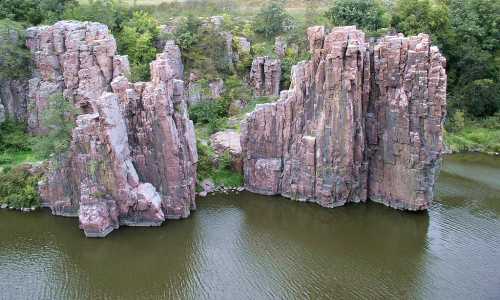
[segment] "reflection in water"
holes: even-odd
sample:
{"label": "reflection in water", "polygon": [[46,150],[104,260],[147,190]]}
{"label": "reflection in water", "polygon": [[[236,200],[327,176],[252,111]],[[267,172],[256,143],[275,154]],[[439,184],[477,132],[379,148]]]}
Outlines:
{"label": "reflection in water", "polygon": [[295,202],[277,197],[267,197],[244,193],[237,195],[219,195],[199,200],[199,209],[189,219],[169,222],[160,228],[122,228],[103,240],[83,238],[75,219],[52,217],[46,212],[26,214],[0,210],[0,298],[87,299],[126,299],[149,298],[192,299],[335,298],[496,298],[500,296],[500,164],[497,158],[474,155],[449,156],[444,163],[438,186],[436,202],[428,213],[408,213],[394,210],[375,203],[351,205],[333,209],[325,209],[312,204]]}

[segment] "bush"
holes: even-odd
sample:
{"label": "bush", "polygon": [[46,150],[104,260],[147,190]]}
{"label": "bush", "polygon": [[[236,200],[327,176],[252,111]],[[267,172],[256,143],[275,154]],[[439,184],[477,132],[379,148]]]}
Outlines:
{"label": "bush", "polygon": [[10,207],[18,208],[37,207],[40,205],[38,191],[37,193],[38,182],[42,176],[30,174],[29,166],[24,165],[11,169],[0,171],[0,204],[6,204]]}
{"label": "bush", "polygon": [[33,139],[33,149],[37,157],[42,159],[46,159],[53,155],[57,156],[67,151],[70,145],[72,131],[75,126],[75,119],[79,112],[69,100],[65,99],[61,93],[50,96],[48,102],[48,106],[44,111],[42,117],[42,127],[47,129],[47,132],[38,136]]}
{"label": "bush", "polygon": [[155,59],[157,51],[154,46],[159,34],[158,23],[154,17],[144,12],[134,12],[132,18],[123,24],[123,28],[118,36],[118,45],[121,52],[128,55],[131,66],[131,81],[148,81],[150,77],[149,64],[151,61]]}
{"label": "bush", "polygon": [[88,4],[72,5],[67,5],[63,15],[63,19],[67,19],[98,22],[106,24],[113,33],[118,33],[122,27],[122,23],[130,17],[130,12],[128,8],[121,4],[121,2],[117,0],[89,0]]}
{"label": "bush", "polygon": [[28,136],[26,132],[26,125],[22,122],[18,122],[11,119],[8,119],[0,125],[0,152],[13,152],[30,151],[30,144]]}
{"label": "bush", "polygon": [[29,75],[30,55],[25,45],[25,39],[23,26],[19,23],[5,19],[0,21],[0,63],[1,67],[0,72],[0,80],[25,78]]}
{"label": "bush", "polygon": [[292,23],[292,18],[286,11],[284,7],[285,1],[273,0],[266,5],[262,7],[255,17],[254,24],[255,32],[262,35],[267,39],[273,39],[280,34],[285,33]]}
{"label": "bush", "polygon": [[64,9],[67,7],[73,6],[78,3],[74,0],[2,0],[2,4],[0,6],[0,19],[5,18],[20,22],[36,25],[46,22],[52,22],[59,19],[63,13]]}
{"label": "bush", "polygon": [[384,6],[378,0],[335,0],[332,5],[325,14],[325,15],[331,22],[337,26],[343,26],[356,25],[360,28],[373,32],[388,26],[390,22],[390,18],[386,11]]}
{"label": "bush", "polygon": [[[212,148],[209,146],[197,141],[198,157],[197,171],[198,183],[208,178],[211,178],[215,184],[227,187],[240,187],[243,183],[243,176],[240,174],[232,170],[231,163],[231,155],[227,152],[221,157],[216,158],[216,156]],[[215,162],[217,159],[217,167]]]}

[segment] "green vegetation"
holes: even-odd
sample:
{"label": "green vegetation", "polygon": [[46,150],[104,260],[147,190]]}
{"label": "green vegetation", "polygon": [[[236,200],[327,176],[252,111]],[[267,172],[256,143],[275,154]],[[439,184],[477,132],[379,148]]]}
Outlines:
{"label": "green vegetation", "polygon": [[1,65],[0,74],[0,80],[5,79],[17,79],[26,77],[29,71],[30,59],[29,53],[25,46],[25,39],[23,27],[20,23],[15,22],[8,19],[0,20],[0,61]]}
{"label": "green vegetation", "polygon": [[211,178],[216,185],[227,187],[240,187],[243,183],[243,176],[231,169],[231,158],[229,153],[227,151],[222,157],[217,157],[211,147],[197,140],[197,146],[199,159],[198,161],[197,170],[198,182],[200,182],[204,179]]}
{"label": "green vegetation", "polygon": [[28,165],[22,165],[11,169],[9,168],[0,170],[0,205],[6,205],[18,209],[23,208],[40,207],[39,197],[37,192],[38,182],[41,178],[41,175],[36,175],[31,173]]}
{"label": "green vegetation", "polygon": [[273,0],[263,7],[257,14],[255,18],[254,24],[255,32],[262,35],[267,39],[272,39],[277,36],[284,33],[285,31],[293,25],[291,16],[287,13],[284,7],[285,1]]}
{"label": "green vegetation", "polygon": [[0,170],[6,168],[17,165],[23,162],[35,160],[31,149],[30,137],[26,134],[26,124],[9,119],[0,125]]}
{"label": "green vegetation", "polygon": [[155,59],[157,51],[154,45],[155,41],[158,39],[159,33],[158,24],[157,20],[145,12],[138,11],[133,13],[132,18],[123,24],[123,27],[118,36],[120,52],[128,55],[131,66],[131,80],[136,81],[148,81],[150,77],[149,63]]}
{"label": "green vegetation", "polygon": [[386,9],[380,1],[376,0],[343,0],[341,1],[334,1],[330,8],[329,8],[325,14],[328,19],[335,25],[342,26],[357,25],[358,27],[368,31],[375,32],[380,29],[388,26],[390,21],[390,17]]}
{"label": "green vegetation", "polygon": [[47,129],[47,132],[39,135],[33,138],[33,143],[32,148],[36,156],[42,159],[47,159],[53,155],[58,156],[64,153],[69,147],[71,140],[71,134],[75,124],[75,120],[79,111],[75,108],[71,102],[64,98],[62,94],[55,94],[49,98],[48,105],[43,113],[42,120],[42,127]]}
{"label": "green vegetation", "polygon": [[465,120],[463,117],[463,112],[458,111],[454,114],[452,124],[451,123],[452,130],[446,133],[445,137],[446,143],[450,150],[454,152],[475,151],[490,153],[500,153],[500,114],[479,120]]}
{"label": "green vegetation", "polygon": [[0,19],[8,18],[8,19],[29,24],[37,25],[43,23],[50,23],[60,19],[61,18],[65,8],[73,6],[77,4],[75,0],[2,0],[0,7]]}

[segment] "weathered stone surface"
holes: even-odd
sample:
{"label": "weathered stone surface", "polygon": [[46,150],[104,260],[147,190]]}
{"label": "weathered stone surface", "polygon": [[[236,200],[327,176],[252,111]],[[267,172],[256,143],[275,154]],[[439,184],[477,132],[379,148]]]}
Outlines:
{"label": "weathered stone surface", "polygon": [[181,53],[180,48],[174,43],[176,42],[172,40],[168,40],[170,41],[167,41],[164,47],[163,53],[161,54],[161,58],[164,59],[168,60],[169,63],[174,73],[174,78],[179,80],[183,80],[184,66],[183,68]]}
{"label": "weathered stone surface", "polygon": [[402,35],[384,37],[373,48],[373,90],[367,110],[366,127],[370,161],[369,198],[392,207],[413,210],[428,209],[433,198],[433,190],[439,167],[440,157],[444,150],[443,139],[443,122],[446,112],[446,86],[445,59],[439,52],[438,48],[430,45],[429,35],[421,34],[407,38]]}
{"label": "weathered stone surface", "polygon": [[28,105],[28,124],[31,132],[36,133],[44,131],[40,123],[42,112],[45,108],[49,97],[58,92],[62,92],[65,97],[87,112],[96,111],[92,105],[93,101],[99,98],[102,93],[110,90],[110,82],[114,77],[128,73],[128,59],[123,56],[117,56],[116,49],[116,44],[106,25],[90,22],[61,21],[51,26],[32,27],[27,29],[27,46],[31,51],[35,68],[34,76],[29,82]]}
{"label": "weathered stone surface", "polygon": [[279,59],[273,59],[269,57],[257,57],[253,59],[250,75],[250,84],[253,89],[256,96],[278,96],[279,92],[281,76],[281,63]]}
{"label": "weathered stone surface", "polygon": [[209,83],[209,87],[212,100],[213,99],[215,99],[220,98],[224,88],[224,81],[221,79],[217,79],[210,82]]}
{"label": "weathered stone surface", "polygon": [[[50,166],[44,181],[40,183],[40,191],[43,205],[51,208],[54,214],[79,217],[80,226],[88,237],[102,237],[121,225],[138,226],[158,226],[166,219],[186,218],[195,207],[194,200],[197,156],[193,123],[188,118],[183,81],[177,79],[182,68],[174,45],[169,45],[151,64],[151,82],[130,83],[124,75],[128,74],[128,62],[126,57],[116,55],[116,45],[104,26],[96,23],[60,22],[52,26],[29,29],[34,33],[28,43],[38,56],[45,51],[59,51],[50,67],[44,69],[46,58],[37,57],[40,76],[29,81],[38,88],[29,88],[39,112],[43,111],[44,101],[52,91],[62,90],[84,109],[85,114],[78,116],[77,126],[73,131],[70,150]],[[68,49],[78,49],[75,65],[66,66],[65,56],[74,54]],[[65,39],[62,45],[56,43],[59,30],[63,31]],[[97,35],[105,39],[94,39]],[[98,76],[97,80],[88,76]]]}
{"label": "weathered stone surface", "polygon": [[[27,80],[0,80],[0,111],[2,111],[4,119],[9,118],[19,121],[24,122],[27,120],[27,94],[28,84]],[[0,121],[1,124],[4,121]]]}
{"label": "weathered stone surface", "polygon": [[230,156],[231,162],[231,166],[235,172],[242,172],[243,168],[242,153],[240,141],[240,135],[237,131],[233,130],[226,130],[213,134],[210,138],[210,142],[215,152],[219,157],[223,156],[227,152]]}
{"label": "weathered stone surface", "polygon": [[283,58],[284,57],[286,53],[287,45],[286,41],[283,37],[279,36],[275,38],[275,42],[274,49],[276,54],[279,58]]}
{"label": "weathered stone surface", "polygon": [[433,198],[432,192],[443,147],[442,134],[446,102],[446,77],[443,58],[436,47],[431,47],[428,35],[406,38],[401,35],[382,39],[372,47],[366,43],[364,34],[354,27],[338,27],[326,35],[323,27],[314,27],[307,30],[313,59],[299,64],[292,69],[292,85],[290,90],[282,92],[278,102],[258,106],[241,125],[241,140],[244,163],[245,185],[247,190],[264,194],[280,194],[296,200],[315,202],[326,207],[334,207],[350,202],[359,202],[371,199],[399,209],[419,210],[428,208]]}

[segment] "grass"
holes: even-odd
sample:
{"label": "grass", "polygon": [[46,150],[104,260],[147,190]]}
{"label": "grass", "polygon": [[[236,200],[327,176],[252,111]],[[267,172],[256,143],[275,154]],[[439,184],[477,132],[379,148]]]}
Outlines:
{"label": "grass", "polygon": [[451,132],[446,132],[445,137],[445,142],[446,144],[452,152],[472,152],[495,153],[500,153],[500,116],[495,116],[483,120],[471,121],[467,121],[463,128],[459,130]]}
{"label": "grass", "polygon": [[13,152],[6,152],[0,153],[0,171],[6,168],[11,168],[24,163],[30,163],[37,162],[38,160],[32,151],[28,150],[29,151]]}

